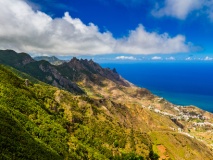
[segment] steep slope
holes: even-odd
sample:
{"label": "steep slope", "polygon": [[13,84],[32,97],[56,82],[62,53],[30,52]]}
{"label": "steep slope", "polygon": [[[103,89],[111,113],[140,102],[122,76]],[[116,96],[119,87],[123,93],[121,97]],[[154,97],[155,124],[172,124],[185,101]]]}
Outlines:
{"label": "steep slope", "polygon": [[22,66],[34,61],[28,54],[24,53],[17,54],[15,51],[11,50],[0,50],[0,62],[1,64],[5,64],[16,68],[21,68]]}
{"label": "steep slope", "polygon": [[[121,127],[115,119],[115,117],[108,116],[103,109],[96,105],[97,102],[87,97],[75,96],[69,93],[47,85],[34,84],[29,83],[26,87],[25,80],[19,78],[3,66],[0,66],[0,102],[1,112],[0,116],[1,120],[0,133],[1,142],[0,145],[1,151],[0,158],[3,159],[110,159],[126,157],[141,159],[143,158],[133,151],[133,149],[125,149],[125,145],[130,143],[128,139],[130,136],[127,128]],[[146,155],[149,153],[150,145],[146,145]],[[112,107],[113,109],[116,105],[115,103]],[[100,128],[102,132],[99,131]]]}
{"label": "steep slope", "polygon": [[[9,57],[15,57],[20,58],[17,64],[17,60],[10,60],[0,54],[1,63],[13,66],[18,69],[26,72],[24,73],[11,68],[1,66],[1,73],[0,104],[4,109],[8,110],[9,115],[13,115],[20,128],[18,130],[25,131],[35,140],[45,145],[39,152],[47,150],[54,156],[65,159],[139,159],[148,158],[157,159],[157,155],[154,152],[159,154],[161,159],[211,159],[213,155],[211,147],[212,139],[211,140],[213,118],[212,114],[198,109],[195,107],[187,107],[185,108],[173,105],[162,98],[157,97],[145,89],[137,87],[120,77],[116,70],[106,69],[102,68],[91,60],[80,60],[73,58],[70,62],[57,66],[53,66],[45,61],[36,62],[34,61],[23,64],[26,60],[21,58],[19,54],[15,53],[9,54]],[[24,74],[29,72],[31,76],[37,77],[45,82],[48,75],[50,79],[55,78],[54,74],[64,78],[82,89],[87,94],[81,95],[76,95],[69,92],[52,87],[40,82],[34,78]],[[16,152],[22,155],[16,147],[23,146],[21,142],[20,144],[14,148]],[[22,77],[29,80],[29,84],[26,85],[26,81],[16,76]],[[5,149],[4,154],[6,158],[12,151],[7,153]],[[199,126],[200,122],[208,126]],[[202,136],[202,141],[198,140],[198,136]],[[208,133],[208,139],[204,135]],[[64,84],[66,90],[70,91]]]}
{"label": "steep slope", "polygon": [[80,60],[74,57],[74,58],[70,60],[70,62],[62,64],[63,65],[57,66],[57,68],[61,74],[67,77],[72,81],[77,82],[84,80],[88,82],[93,82],[93,83],[101,86],[103,85],[102,82],[103,81],[106,79],[110,80],[119,85],[130,87],[130,83],[125,80],[117,73],[115,69],[111,70],[107,68],[103,68],[98,64],[91,60],[88,61],[87,59],[83,60],[83,59]]}
{"label": "steep slope", "polygon": [[[42,159],[143,159],[143,157],[149,159],[157,159],[157,155],[152,152],[157,152],[163,159],[211,159],[213,155],[212,151],[202,142],[178,132],[178,126],[173,122],[169,116],[165,116],[149,109],[149,106],[156,107],[162,106],[172,109],[171,104],[163,102],[146,90],[132,86],[129,87],[115,83],[107,78],[103,79],[101,86],[97,82],[93,83],[90,78],[78,80],[78,83],[84,88],[88,95],[74,95],[68,92],[40,83],[35,84],[31,82],[26,85],[25,80],[17,77],[17,75],[25,78],[29,76],[17,71],[13,73],[7,68],[0,66],[0,105],[2,109],[1,116],[1,130],[0,134],[1,142],[1,156],[12,160],[13,156],[17,159],[29,159],[37,156]],[[30,150],[25,152],[26,148],[32,145],[36,148],[36,153]],[[25,135],[19,139],[19,135]],[[13,117],[9,119],[5,117]]]}
{"label": "steep slope", "polygon": [[97,85],[102,86],[102,82],[106,79],[112,81],[118,85],[129,87],[132,85],[121,77],[116,71],[115,69],[111,70],[107,68],[103,68],[99,65],[91,60],[90,61],[86,60],[80,60],[73,58],[70,62],[66,63],[66,62],[58,66],[51,65],[49,62],[43,60],[39,61],[33,60],[28,54],[24,53],[17,53],[11,50],[0,50],[0,63],[13,67],[34,77],[46,83],[50,84],[54,86],[59,87],[74,93],[81,94],[85,94],[81,89],[76,83],[83,81],[90,83],[91,82]]}
{"label": "steep slope", "polygon": [[[53,149],[41,141],[37,137],[35,134],[39,134],[39,130],[35,123],[30,120],[29,115],[35,114],[40,112],[44,114],[41,116],[45,116],[45,110],[43,110],[44,104],[39,101],[35,96],[32,90],[31,90],[25,86],[24,80],[22,80],[6,69],[1,65],[0,68],[0,113],[0,124],[1,122],[0,129],[0,159],[62,159],[62,157]],[[34,134],[31,133],[34,129]],[[54,121],[51,122],[54,123]]]}
{"label": "steep slope", "polygon": [[52,65],[48,62],[43,60],[41,61],[36,61],[31,58],[28,54],[24,53],[19,53],[19,54],[11,50],[0,50],[0,63],[3,64],[14,67],[15,68],[32,76],[44,82],[52,85],[58,87],[63,88],[71,92],[79,94],[84,94],[84,92],[74,83],[67,78],[62,76],[60,72],[56,69],[56,66]]}

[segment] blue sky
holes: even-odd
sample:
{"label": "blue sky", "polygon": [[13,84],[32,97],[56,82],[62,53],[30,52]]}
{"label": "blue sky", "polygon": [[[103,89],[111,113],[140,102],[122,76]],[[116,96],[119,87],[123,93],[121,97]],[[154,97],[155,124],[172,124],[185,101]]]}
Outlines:
{"label": "blue sky", "polygon": [[113,60],[124,60],[133,61],[146,59],[151,60],[213,60],[213,47],[211,43],[213,42],[213,0],[112,0],[19,0],[0,0],[0,49],[13,49],[19,52],[26,52],[32,55],[54,55],[60,57],[68,57],[73,56]]}

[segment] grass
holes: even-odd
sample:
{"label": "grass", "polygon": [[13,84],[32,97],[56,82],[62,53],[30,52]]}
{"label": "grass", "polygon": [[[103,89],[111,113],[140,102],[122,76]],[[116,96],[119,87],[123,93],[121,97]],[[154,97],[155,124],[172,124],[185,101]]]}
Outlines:
{"label": "grass", "polygon": [[[123,101],[115,99],[117,97],[105,98],[110,93],[104,93],[106,87],[95,90],[99,87],[85,88],[90,92],[92,96],[84,95],[75,95],[67,91],[62,90],[40,82],[28,75],[7,67],[0,65],[0,159],[90,159],[99,160],[106,159],[148,159],[155,155],[154,152],[159,153],[157,145],[161,144],[166,147],[168,156],[173,159],[178,159],[185,158],[192,159],[197,157],[207,159],[213,155],[209,149],[203,144],[184,135],[173,132],[169,132],[169,127],[175,127],[175,124],[168,118],[162,116],[140,107],[142,101],[148,103],[150,102],[128,95],[133,93],[136,89],[118,90],[114,89],[113,97],[118,94],[124,96]],[[30,81],[30,85],[26,87],[25,82],[26,77]],[[113,82],[108,85],[114,87]],[[97,93],[105,96],[97,95]]]}

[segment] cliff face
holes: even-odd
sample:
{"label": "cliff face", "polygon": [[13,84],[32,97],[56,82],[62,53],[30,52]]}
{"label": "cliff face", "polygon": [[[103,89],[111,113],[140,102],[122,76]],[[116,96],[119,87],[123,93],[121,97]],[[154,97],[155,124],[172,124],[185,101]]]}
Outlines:
{"label": "cliff face", "polygon": [[65,76],[69,77],[72,81],[77,82],[84,80],[90,81],[96,84],[101,84],[103,80],[108,79],[111,81],[112,81],[119,85],[126,86],[130,86],[130,83],[126,81],[116,72],[107,68],[103,68],[98,64],[91,60],[80,60],[74,57],[75,58],[71,59],[68,63],[65,63],[57,67],[60,72]]}
{"label": "cliff face", "polygon": [[[201,110],[195,107],[182,107],[173,105],[164,99],[154,95],[144,88],[138,88],[122,78],[115,70],[105,69],[91,60],[79,60],[74,57],[71,61],[58,66],[54,66],[45,61],[34,61],[27,55],[18,54],[11,51],[1,51],[7,52],[8,58],[4,53],[2,57],[0,50],[0,63],[7,64],[23,72],[0,65],[0,124],[0,144],[1,156],[6,157],[10,157],[11,153],[15,153],[16,158],[19,156],[29,159],[30,155],[42,159],[129,159],[157,159],[157,154],[163,159],[211,159],[213,156],[211,145],[213,138],[212,132],[213,114]],[[52,85],[60,88],[57,88],[35,80],[35,78]],[[30,146],[34,146],[35,154],[31,149],[27,150]],[[29,79],[27,87],[24,79]],[[24,139],[25,135],[29,137]],[[62,88],[68,91],[61,90]]]}
{"label": "cliff face", "polygon": [[74,58],[68,63],[64,62],[63,64],[57,66],[53,65],[48,62],[44,60],[38,61],[33,60],[28,54],[24,53],[17,53],[11,50],[4,50],[6,51],[0,50],[0,63],[11,66],[32,76],[46,83],[50,84],[54,86],[59,87],[74,93],[81,94],[85,93],[78,87],[77,83],[84,80],[97,84],[101,85],[103,80],[108,79],[120,85],[126,86],[130,86],[130,83],[126,81],[117,73],[109,69],[105,69],[96,63],[91,60],[90,61],[86,60],[79,60]]}
{"label": "cliff face", "polygon": [[10,50],[5,50],[7,51],[0,51],[0,62],[3,64],[11,66],[32,76],[44,82],[60,88],[62,88],[74,93],[79,94],[84,94],[84,93],[76,84],[66,77],[62,76],[60,72],[58,71],[56,66],[52,65],[48,62],[43,60],[41,61],[36,61],[31,58],[28,54],[24,53],[19,53],[19,54],[15,52]]}

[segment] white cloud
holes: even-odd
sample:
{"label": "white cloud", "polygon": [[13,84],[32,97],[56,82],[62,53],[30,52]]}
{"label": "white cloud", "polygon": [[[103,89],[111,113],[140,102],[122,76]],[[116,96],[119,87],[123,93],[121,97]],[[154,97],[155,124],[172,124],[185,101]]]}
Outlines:
{"label": "white cloud", "polygon": [[147,32],[143,26],[139,24],[139,27],[134,30],[130,31],[130,33],[128,37],[117,40],[116,50],[117,52],[128,53],[137,54],[141,53],[143,54],[162,53],[171,53],[184,52],[188,52],[190,49],[190,45],[186,45],[185,42],[185,37],[181,35],[177,35],[176,37],[171,38],[167,33],[161,34],[159,34],[155,32]]}
{"label": "white cloud", "polygon": [[154,60],[162,60],[162,57],[156,56],[155,56],[150,59]]}
{"label": "white cloud", "polygon": [[174,17],[180,19],[185,19],[192,11],[197,10],[201,8],[206,4],[204,3],[208,0],[165,0],[164,2],[164,6],[160,8],[158,4],[156,4],[156,8],[153,12],[153,15],[157,17],[168,16]]}
{"label": "white cloud", "polygon": [[166,60],[177,60],[175,58],[171,56],[171,57],[166,58]]}
{"label": "white cloud", "polygon": [[184,59],[188,61],[193,60],[191,57],[187,57],[188,58]]}
{"label": "white cloud", "polygon": [[44,13],[39,11],[35,12],[24,0],[0,0],[0,49],[13,49],[17,51],[39,54],[60,55],[75,55],[117,53],[147,54],[160,53],[166,53],[189,52],[191,48],[189,43],[186,43],[185,37],[182,35],[178,35],[174,37],[170,37],[167,33],[161,34],[146,31],[144,27],[140,25],[134,30],[130,31],[129,36],[116,40],[110,32],[100,32],[97,26],[92,23],[85,25],[80,19],[71,17],[67,11],[62,18],[54,19]]}
{"label": "white cloud", "polygon": [[207,14],[209,19],[212,21],[213,21],[213,0],[209,0],[211,1],[206,0],[205,3],[206,9],[207,7],[206,12]]}
{"label": "white cloud", "polygon": [[119,60],[138,60],[134,57],[132,56],[118,56],[114,59]]}
{"label": "white cloud", "polygon": [[163,5],[161,5],[158,3],[157,2],[155,8],[152,12],[153,15],[157,17],[159,17],[168,16],[177,18],[183,20],[190,14],[193,12],[196,12],[196,15],[206,15],[212,22],[213,20],[213,0],[164,0]]}
{"label": "white cloud", "polygon": [[204,59],[205,61],[209,61],[213,60],[213,58],[208,56],[207,55]]}

